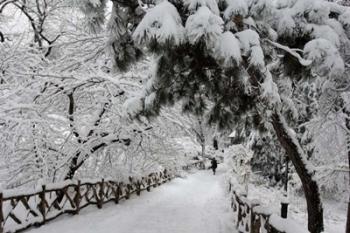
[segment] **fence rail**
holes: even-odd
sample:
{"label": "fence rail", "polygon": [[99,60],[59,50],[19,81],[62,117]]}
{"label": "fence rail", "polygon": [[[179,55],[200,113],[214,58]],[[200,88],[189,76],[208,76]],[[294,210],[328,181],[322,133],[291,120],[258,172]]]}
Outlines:
{"label": "fence rail", "polygon": [[188,164],[182,167],[182,169],[187,171],[188,170],[193,169],[191,168],[201,169],[205,169],[205,165],[203,160],[199,160],[190,164]]}
{"label": "fence rail", "polygon": [[229,191],[231,195],[231,207],[235,213],[234,218],[237,228],[239,233],[258,233],[262,232],[271,233],[296,233],[294,232],[303,233],[308,232],[308,231],[290,219],[286,219],[279,216],[270,212],[268,208],[263,206],[257,201],[252,201],[247,199],[244,195],[240,195],[234,190],[233,185],[229,182]]}
{"label": "fence rail", "polygon": [[162,172],[152,173],[145,177],[138,179],[129,177],[129,183],[118,182],[103,179],[96,182],[71,181],[63,184],[58,184],[44,185],[39,189],[29,192],[18,192],[20,193],[8,192],[0,193],[0,233],[9,233],[20,232],[33,226],[39,226],[58,217],[63,214],[79,214],[80,210],[90,205],[95,205],[101,209],[106,202],[113,202],[117,204],[121,199],[129,199],[130,195],[134,194],[139,195],[145,190],[150,191],[151,188],[154,188],[174,178],[174,175],[170,174],[165,170]]}

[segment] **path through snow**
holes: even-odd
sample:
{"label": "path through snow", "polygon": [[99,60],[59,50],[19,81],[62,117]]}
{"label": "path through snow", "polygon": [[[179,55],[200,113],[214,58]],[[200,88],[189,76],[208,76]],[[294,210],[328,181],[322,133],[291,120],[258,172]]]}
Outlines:
{"label": "path through snow", "polygon": [[226,198],[223,183],[223,171],[219,169],[218,174],[214,177],[210,171],[199,171],[184,178],[177,178],[166,184],[154,189],[149,193],[143,192],[140,197],[133,196],[130,200],[121,202],[119,205],[107,204],[100,210],[94,207],[88,208],[81,211],[80,215],[63,217],[39,228],[30,230],[29,233],[136,233],[230,233],[235,232],[231,216],[229,212],[229,204]]}

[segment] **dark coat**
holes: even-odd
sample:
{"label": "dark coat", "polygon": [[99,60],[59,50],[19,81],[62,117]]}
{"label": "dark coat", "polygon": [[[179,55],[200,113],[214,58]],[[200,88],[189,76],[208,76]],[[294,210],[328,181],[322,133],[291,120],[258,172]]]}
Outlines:
{"label": "dark coat", "polygon": [[212,159],[211,162],[211,166],[213,169],[217,168],[217,160],[216,159]]}

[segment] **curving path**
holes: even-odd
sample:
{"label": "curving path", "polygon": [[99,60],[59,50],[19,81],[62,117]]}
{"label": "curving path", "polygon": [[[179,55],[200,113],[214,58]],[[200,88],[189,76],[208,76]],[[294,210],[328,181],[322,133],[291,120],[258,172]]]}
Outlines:
{"label": "curving path", "polygon": [[177,178],[168,183],[154,189],[149,193],[143,192],[140,197],[133,197],[129,200],[118,205],[111,204],[105,205],[102,210],[92,207],[81,211],[80,215],[74,216],[65,216],[46,225],[29,231],[31,233],[231,233],[235,232],[231,216],[229,212],[229,205],[225,195],[222,182],[223,178],[223,171],[219,169],[217,175],[213,176],[210,171],[200,171],[190,175],[185,178]]}

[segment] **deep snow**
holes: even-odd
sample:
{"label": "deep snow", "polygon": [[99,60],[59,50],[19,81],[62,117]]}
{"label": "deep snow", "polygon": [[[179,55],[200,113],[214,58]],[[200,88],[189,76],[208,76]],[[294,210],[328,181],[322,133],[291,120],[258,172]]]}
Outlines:
{"label": "deep snow", "polygon": [[[280,203],[283,197],[282,196],[283,191],[272,187],[269,188],[267,184],[259,183],[258,185],[257,180],[259,180],[256,175],[251,178],[251,181],[255,180],[255,182],[249,184],[249,191],[248,195],[249,199],[253,199],[257,200],[265,206],[268,206],[270,211],[276,214],[280,214]],[[336,233],[345,232],[346,216],[347,207],[347,203],[341,201],[337,202],[323,199],[324,217],[325,233]],[[289,197],[288,218],[293,220],[300,224],[300,226],[307,226],[306,200],[303,195],[299,196],[290,190]]]}
{"label": "deep snow", "polygon": [[149,193],[143,192],[140,197],[133,196],[130,200],[121,202],[119,205],[112,204],[107,204],[100,210],[94,207],[84,209],[78,216],[65,216],[46,225],[29,231],[31,233],[119,233],[228,233],[232,233],[236,232],[233,225],[229,207],[229,202],[226,196],[223,182],[224,176],[224,171],[219,168],[216,176],[212,175],[211,170],[199,171],[184,178],[177,178],[166,184],[154,189]]}

